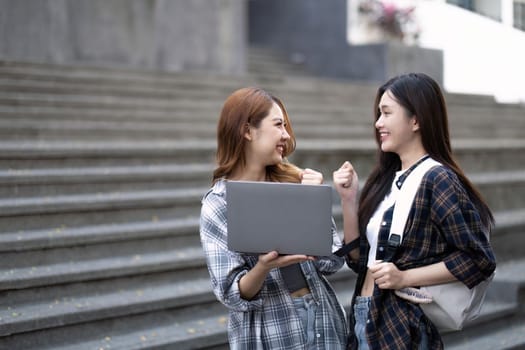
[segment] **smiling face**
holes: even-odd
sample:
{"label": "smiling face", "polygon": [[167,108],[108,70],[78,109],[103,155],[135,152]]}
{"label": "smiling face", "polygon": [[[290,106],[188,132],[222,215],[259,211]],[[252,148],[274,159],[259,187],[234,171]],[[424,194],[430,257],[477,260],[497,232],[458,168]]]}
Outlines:
{"label": "smiling face", "polygon": [[379,116],[375,123],[376,128],[378,133],[382,152],[392,152],[398,154],[402,159],[404,155],[412,153],[416,149],[421,149],[421,140],[418,132],[419,126],[415,115],[410,116],[408,112],[395,98],[388,89],[381,97],[379,105]]}
{"label": "smiling face", "polygon": [[286,141],[291,138],[286,129],[285,119],[279,106],[274,102],[267,116],[260,122],[259,127],[248,126],[248,130],[244,137],[249,141],[246,148],[246,155],[247,165],[263,168],[267,166],[276,164],[282,162],[286,151]]}

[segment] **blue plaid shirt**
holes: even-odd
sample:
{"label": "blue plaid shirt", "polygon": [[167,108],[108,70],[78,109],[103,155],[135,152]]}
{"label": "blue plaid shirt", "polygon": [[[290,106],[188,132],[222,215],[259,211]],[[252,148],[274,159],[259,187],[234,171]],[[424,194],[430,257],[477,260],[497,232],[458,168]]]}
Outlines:
{"label": "blue plaid shirt", "polygon": [[[483,226],[478,213],[461,183],[453,171],[443,166],[438,166],[429,170],[423,178],[407,220],[402,243],[393,259],[396,266],[401,270],[423,266],[443,261],[451,273],[459,280],[469,287],[473,287],[490,276],[495,269],[496,264],[494,254],[488,240],[488,228]],[[436,328],[426,317],[419,306],[396,297],[392,290],[381,290],[376,286],[371,300],[367,336],[371,349],[417,349],[420,341],[419,337],[420,331],[426,331],[429,336],[429,349],[443,349],[441,337]],[[367,270],[366,266],[369,246],[365,234],[361,234],[360,259],[358,263],[348,261],[350,267],[359,273],[354,295],[359,295]],[[383,214],[383,221],[387,223],[379,229],[378,246],[386,247],[393,214],[393,206]],[[399,187],[414,168],[414,166],[401,175]],[[350,336],[350,349],[357,349],[356,338]]]}
{"label": "blue plaid shirt", "polygon": [[[218,300],[229,309],[229,340],[231,349],[305,349],[305,332],[295,309],[292,299],[278,268],[271,270],[261,290],[252,300],[245,300],[240,295],[238,284],[241,277],[254,267],[258,260],[258,255],[243,254],[227,250],[227,230],[225,188],[225,181],[218,181],[203,198],[202,203],[200,223],[200,235],[214,292]],[[335,273],[344,263],[344,259],[334,255],[326,257],[320,257],[315,261],[302,262],[300,265],[317,306],[316,323],[316,349],[345,349],[348,332],[345,313],[329,283],[323,275]],[[341,243],[334,224],[330,233],[333,239],[333,251],[338,249]]]}

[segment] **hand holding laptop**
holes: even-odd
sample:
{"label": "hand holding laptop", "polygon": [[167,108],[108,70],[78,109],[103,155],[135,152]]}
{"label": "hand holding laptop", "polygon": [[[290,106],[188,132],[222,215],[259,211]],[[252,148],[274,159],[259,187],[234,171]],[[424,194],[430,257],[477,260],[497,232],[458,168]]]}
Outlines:
{"label": "hand holding laptop", "polygon": [[281,255],[276,251],[272,251],[265,254],[261,254],[259,257],[259,261],[263,266],[269,270],[275,268],[279,268],[309,260],[315,260],[315,257],[311,256],[303,255]]}

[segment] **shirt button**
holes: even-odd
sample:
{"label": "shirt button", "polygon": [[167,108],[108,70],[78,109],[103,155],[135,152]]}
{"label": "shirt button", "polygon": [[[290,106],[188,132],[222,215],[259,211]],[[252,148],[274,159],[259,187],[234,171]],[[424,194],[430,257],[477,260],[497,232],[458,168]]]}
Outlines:
{"label": "shirt button", "polygon": [[382,226],[386,226],[387,224],[386,220],[385,222],[384,220],[381,224]]}
{"label": "shirt button", "polygon": [[370,320],[368,318],[366,322],[368,325],[370,322]]}
{"label": "shirt button", "polygon": [[384,246],[383,248],[382,246],[378,248],[380,250],[378,251],[382,251],[380,252],[384,251]]}
{"label": "shirt button", "polygon": [[316,336],[318,338],[322,337],[321,336],[321,334],[317,333]]}

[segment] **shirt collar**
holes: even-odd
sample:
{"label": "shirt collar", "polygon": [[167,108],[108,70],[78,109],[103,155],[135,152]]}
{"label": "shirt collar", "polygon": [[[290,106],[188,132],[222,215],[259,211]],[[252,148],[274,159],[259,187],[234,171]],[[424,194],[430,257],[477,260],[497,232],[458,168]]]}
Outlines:
{"label": "shirt collar", "polygon": [[429,156],[428,154],[421,158],[414,164],[402,174],[399,177],[395,183],[398,189],[402,189],[401,188],[403,184],[406,179],[415,168],[425,160],[430,157]]}

